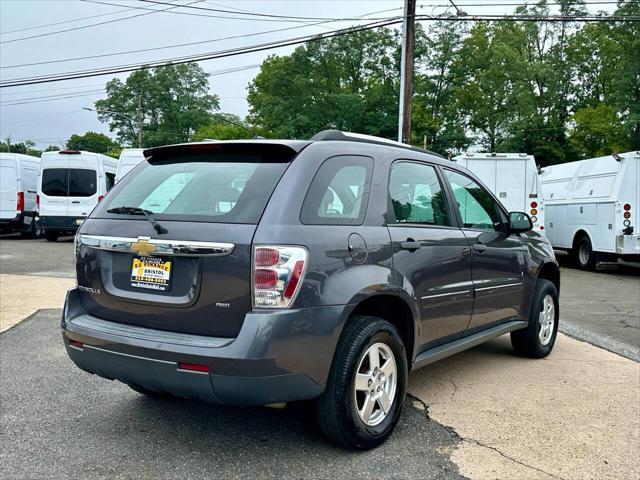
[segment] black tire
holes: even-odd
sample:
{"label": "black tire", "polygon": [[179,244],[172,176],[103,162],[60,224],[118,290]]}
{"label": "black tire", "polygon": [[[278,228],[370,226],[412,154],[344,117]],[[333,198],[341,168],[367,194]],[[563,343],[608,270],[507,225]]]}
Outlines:
{"label": "black tire", "polygon": [[597,258],[596,259],[596,254],[593,250],[592,244],[588,236],[584,235],[575,242],[575,244],[572,253],[573,259],[577,267],[581,269],[591,271],[595,270]]}
{"label": "black tire", "polygon": [[[367,450],[382,444],[391,434],[399,419],[405,399],[408,369],[404,345],[395,327],[383,319],[369,316],[355,316],[349,320],[338,342],[325,392],[318,400],[316,406],[320,427],[328,439],[337,444],[350,449]],[[396,365],[396,390],[386,417],[378,425],[370,426],[364,423],[358,413],[354,384],[358,367],[368,348],[377,343],[381,343],[391,351]],[[379,410],[379,403],[375,403]]]}
{"label": "black tire", "polygon": [[[529,317],[528,326],[524,329],[511,332],[511,342],[515,352],[519,355],[532,358],[542,358],[547,356],[552,350],[556,339],[559,320],[559,306],[557,289],[553,283],[544,279],[538,279],[534,293]],[[553,302],[554,309],[552,317],[553,319],[553,327],[549,329],[550,333],[549,340],[545,339],[545,343],[542,342],[540,336],[541,322],[540,315],[544,305],[544,298],[550,296]]]}
{"label": "black tire", "polygon": [[52,242],[53,242],[57,241],[58,237],[58,233],[53,231],[46,231],[45,236],[46,240]]}
{"label": "black tire", "polygon": [[159,392],[152,390],[146,388],[136,384],[127,384],[131,389],[143,395],[154,398],[161,399],[165,399],[172,398],[171,394],[164,392]]}

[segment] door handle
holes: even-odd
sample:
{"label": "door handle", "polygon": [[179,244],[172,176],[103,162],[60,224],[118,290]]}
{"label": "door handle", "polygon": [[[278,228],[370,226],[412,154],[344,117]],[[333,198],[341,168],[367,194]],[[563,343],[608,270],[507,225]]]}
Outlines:
{"label": "door handle", "polygon": [[74,204],[78,204],[81,202],[79,201],[73,201],[70,203]]}
{"label": "door handle", "polygon": [[485,245],[481,244],[476,244],[472,246],[473,250],[479,253],[484,253],[487,249],[487,247]]}
{"label": "door handle", "polygon": [[409,237],[406,241],[400,242],[400,248],[412,252],[420,248],[421,248],[421,243],[414,240],[410,238]]}

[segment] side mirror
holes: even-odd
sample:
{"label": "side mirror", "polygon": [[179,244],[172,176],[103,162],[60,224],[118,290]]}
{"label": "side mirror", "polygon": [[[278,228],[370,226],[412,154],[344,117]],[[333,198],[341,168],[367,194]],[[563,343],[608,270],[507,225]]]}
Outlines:
{"label": "side mirror", "polygon": [[509,234],[525,232],[533,229],[533,224],[528,214],[521,212],[509,212]]}

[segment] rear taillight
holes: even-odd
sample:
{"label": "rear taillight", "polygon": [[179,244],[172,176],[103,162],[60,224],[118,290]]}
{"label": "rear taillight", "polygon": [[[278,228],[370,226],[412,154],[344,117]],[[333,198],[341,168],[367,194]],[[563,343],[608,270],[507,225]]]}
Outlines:
{"label": "rear taillight", "polygon": [[100,202],[104,199],[104,195],[100,195],[98,198],[98,203]]}
{"label": "rear taillight", "polygon": [[287,308],[292,304],[300,288],[308,259],[308,254],[306,248],[294,246],[255,246],[253,252],[253,307],[258,308]]}
{"label": "rear taillight", "polygon": [[36,195],[36,205],[38,210],[39,210],[40,204],[40,196],[38,195]]}
{"label": "rear taillight", "polygon": [[538,205],[537,202],[533,201],[532,203],[531,201],[530,207],[531,205],[531,209],[533,209],[537,208]]}
{"label": "rear taillight", "polygon": [[25,205],[24,196],[24,192],[18,192],[17,194],[17,198],[16,209],[18,213],[21,213],[24,209]]}
{"label": "rear taillight", "polygon": [[626,211],[630,211],[631,209],[631,205],[629,204],[624,204],[623,209]]}

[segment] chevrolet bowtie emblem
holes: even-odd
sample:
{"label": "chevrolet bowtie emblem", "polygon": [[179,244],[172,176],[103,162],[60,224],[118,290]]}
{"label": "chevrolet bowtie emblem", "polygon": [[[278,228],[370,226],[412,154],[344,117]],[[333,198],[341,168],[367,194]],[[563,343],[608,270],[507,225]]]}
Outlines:
{"label": "chevrolet bowtie emblem", "polygon": [[156,245],[149,242],[149,237],[138,237],[138,241],[130,244],[131,251],[136,252],[141,256],[145,256],[152,252],[156,251]]}

